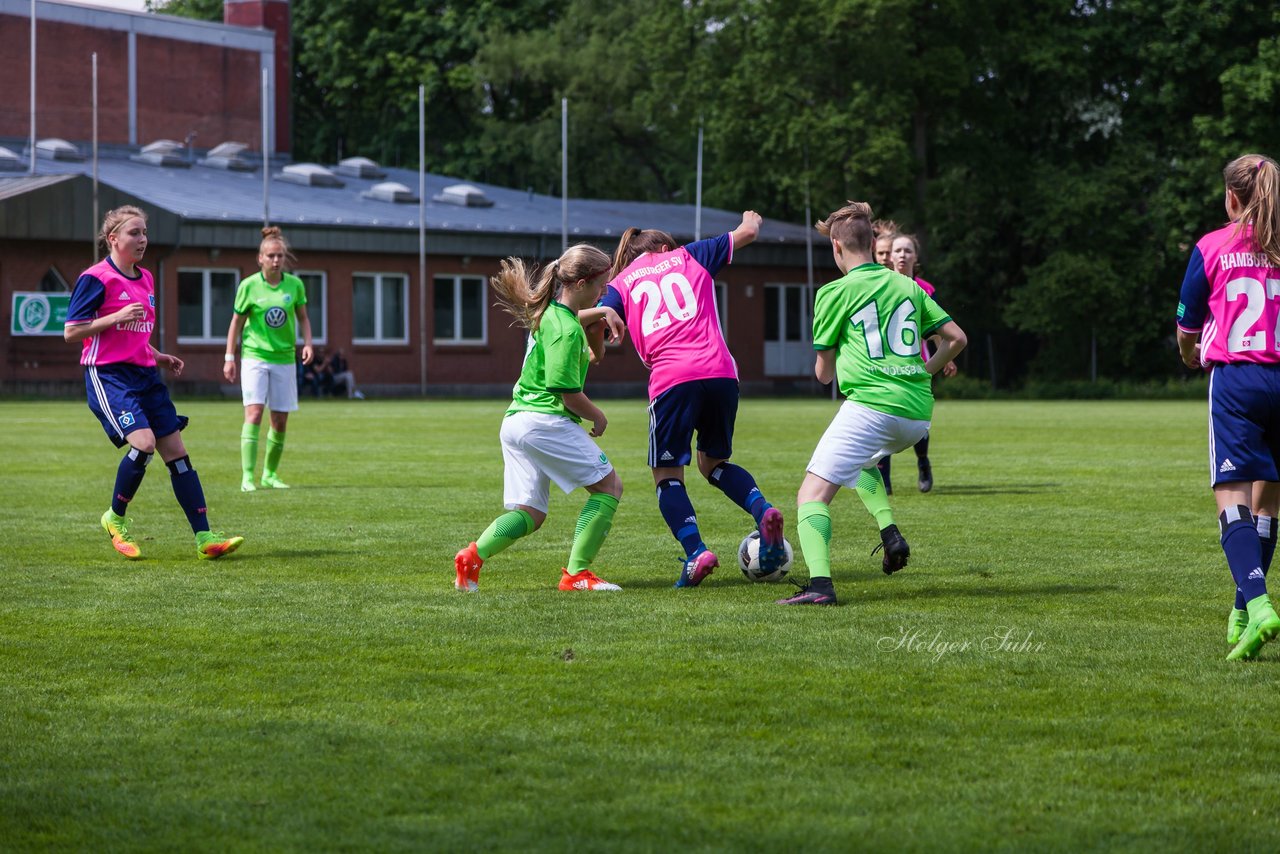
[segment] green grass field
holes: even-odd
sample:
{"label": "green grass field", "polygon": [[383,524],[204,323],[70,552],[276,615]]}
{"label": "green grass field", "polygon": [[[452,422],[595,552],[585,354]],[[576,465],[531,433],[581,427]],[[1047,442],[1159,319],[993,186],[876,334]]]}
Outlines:
{"label": "green grass field", "polygon": [[[203,480],[214,527],[246,535],[245,547],[223,561],[201,562],[158,459],[131,508],[145,559],[119,560],[99,526],[119,458],[83,403],[0,403],[9,443],[3,483],[0,615],[0,848],[119,850],[1082,850],[1279,850],[1276,791],[1278,647],[1253,664],[1226,664],[1225,623],[1233,589],[1219,548],[1207,473],[1203,403],[941,403],[932,442],[936,491],[917,494],[911,453],[895,458],[895,517],[912,545],[912,565],[892,578],[880,573],[874,525],[851,492],[835,500],[833,558],[841,608],[783,608],[772,603],[793,587],[746,583],[732,557],[751,520],[703,481],[689,484],[705,536],[724,564],[700,589],[673,590],[680,551],[660,520],[645,459],[645,403],[604,400],[611,424],[602,441],[628,489],[595,568],[624,592],[574,595],[554,589],[585,493],[554,495],[545,528],[486,563],[477,595],[453,591],[451,558],[501,510],[502,463],[497,437],[504,401],[307,402],[293,418],[282,474],[294,490],[239,493],[237,402],[185,404],[188,449]],[[834,409],[829,400],[743,401],[734,459],[751,469],[794,533],[794,496],[812,448]]]}

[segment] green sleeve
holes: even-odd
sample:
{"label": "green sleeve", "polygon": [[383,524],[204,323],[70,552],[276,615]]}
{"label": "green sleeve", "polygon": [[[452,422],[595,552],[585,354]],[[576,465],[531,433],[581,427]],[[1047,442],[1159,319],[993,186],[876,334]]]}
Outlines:
{"label": "green sleeve", "polygon": [[296,284],[294,292],[294,302],[295,306],[300,305],[305,305],[308,303],[305,284],[299,277],[289,274]]}
{"label": "green sleeve", "polygon": [[924,294],[924,299],[922,307],[922,334],[926,337],[932,334],[940,327],[951,320],[950,316],[946,313],[931,296]]}
{"label": "green sleeve", "polygon": [[842,315],[838,289],[829,284],[818,290],[815,300],[813,328],[813,346],[815,350],[833,349],[839,342],[840,334],[845,319]]}
{"label": "green sleeve", "polygon": [[553,334],[543,341],[544,350],[546,355],[544,371],[545,387],[550,392],[561,394],[579,392],[583,388],[580,369],[582,349],[585,345],[585,336],[576,321],[571,324],[556,328]]}
{"label": "green sleeve", "polygon": [[250,295],[252,287],[251,282],[252,276],[242,280],[239,284],[234,302],[233,311],[237,314],[244,315],[249,313],[252,306]]}

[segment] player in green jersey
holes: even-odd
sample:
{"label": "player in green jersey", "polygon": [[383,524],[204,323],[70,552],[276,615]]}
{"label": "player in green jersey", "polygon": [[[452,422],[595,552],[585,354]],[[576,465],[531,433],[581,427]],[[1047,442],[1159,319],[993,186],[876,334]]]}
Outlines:
{"label": "player in green jersey", "polygon": [[241,281],[237,291],[227,339],[224,374],[228,382],[237,382],[235,354],[243,333],[242,363],[242,392],[245,414],[241,437],[242,492],[255,492],[254,477],[263,409],[270,408],[270,423],[261,486],[267,488],[289,488],[276,474],[283,451],[289,413],[298,409],[295,345],[298,331],[303,335],[302,359],[305,365],[313,360],[312,331],[306,308],[307,299],[304,284],[298,277],[284,271],[284,264],[293,257],[279,227],[263,227],[258,259],[260,271]]}
{"label": "player in green jersey", "polygon": [[[591,438],[603,435],[608,419],[583,391],[589,362],[593,355],[578,312],[612,313],[611,309],[593,309],[607,281],[612,259],[598,248],[580,243],[544,269],[536,282],[521,260],[508,257],[490,283],[504,307],[530,333],[523,366],[500,432],[505,467],[504,504],[507,512],[496,518],[477,540],[455,554],[456,589],[476,591],[483,562],[541,527],[547,516],[551,480],[567,494],[582,486],[590,494],[579,516],[567,567],[562,570],[558,589],[568,591],[605,591],[622,589],[594,575],[589,568],[610,529],[622,490],[622,482],[606,456]],[[580,426],[584,419],[591,422],[590,436]],[[613,312],[613,325],[621,326],[621,319]]]}
{"label": "player in green jersey", "polygon": [[[835,262],[844,275],[817,291],[813,324],[816,378],[824,383],[835,380],[846,399],[816,448],[797,496],[799,541],[810,573],[810,583],[796,595],[778,601],[783,604],[836,605],[830,565],[831,519],[829,505],[842,486],[854,488],[881,530],[884,572],[891,573],[905,567],[910,549],[895,524],[876,463],[883,457],[913,445],[927,433],[933,406],[931,377],[957,356],[967,342],[964,332],[913,280],[875,264],[871,208],[866,203],[852,202],[817,224],[817,231],[830,238]],[[927,362],[921,358],[921,337],[935,339],[938,346]]]}

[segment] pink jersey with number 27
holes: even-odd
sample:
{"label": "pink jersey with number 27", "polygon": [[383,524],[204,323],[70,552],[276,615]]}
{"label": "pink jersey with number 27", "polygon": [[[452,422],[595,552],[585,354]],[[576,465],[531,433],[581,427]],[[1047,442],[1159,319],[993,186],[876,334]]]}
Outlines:
{"label": "pink jersey with number 27", "polygon": [[1179,328],[1187,332],[1201,331],[1201,362],[1206,365],[1249,362],[1280,365],[1280,282],[1280,272],[1254,244],[1250,229],[1239,230],[1234,223],[1203,236],[1193,251],[1181,290],[1178,317]]}
{"label": "pink jersey with number 27", "polygon": [[648,392],[651,401],[676,384],[702,379],[737,378],[736,364],[723,338],[716,305],[714,274],[732,259],[732,235],[727,234],[689,244],[667,253],[644,253],[610,282],[601,304],[611,306],[625,318],[632,343],[650,373]]}

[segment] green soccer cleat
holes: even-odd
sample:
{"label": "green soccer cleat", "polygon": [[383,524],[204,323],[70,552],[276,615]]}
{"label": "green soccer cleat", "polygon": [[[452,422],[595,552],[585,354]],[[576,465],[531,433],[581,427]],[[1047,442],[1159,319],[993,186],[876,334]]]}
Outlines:
{"label": "green soccer cleat", "polygon": [[264,472],[260,484],[263,488],[286,489],[290,488],[287,484],[282,481],[273,473]]}
{"label": "green soccer cleat", "polygon": [[1264,645],[1280,634],[1280,615],[1276,614],[1270,602],[1266,602],[1258,609],[1255,617],[1251,617],[1238,643],[1227,656],[1227,660],[1250,660],[1256,658]]}
{"label": "green soccer cleat", "polygon": [[1230,613],[1229,617],[1227,633],[1227,644],[1233,646],[1238,643],[1247,627],[1249,622],[1248,612],[1244,610],[1233,608]]}
{"label": "green soccer cleat", "polygon": [[129,560],[135,560],[141,557],[140,549],[134,541],[128,530],[131,523],[131,519],[119,516],[110,508],[101,516],[101,524],[105,531],[111,536],[112,544],[116,551]]}
{"label": "green soccer cleat", "polygon": [[196,534],[198,559],[216,559],[235,551],[244,542],[244,538],[240,536],[229,536],[221,532],[203,531]]}
{"label": "green soccer cleat", "polygon": [[242,492],[248,493],[256,491],[257,487],[254,485],[252,474],[243,475],[240,488]]}

